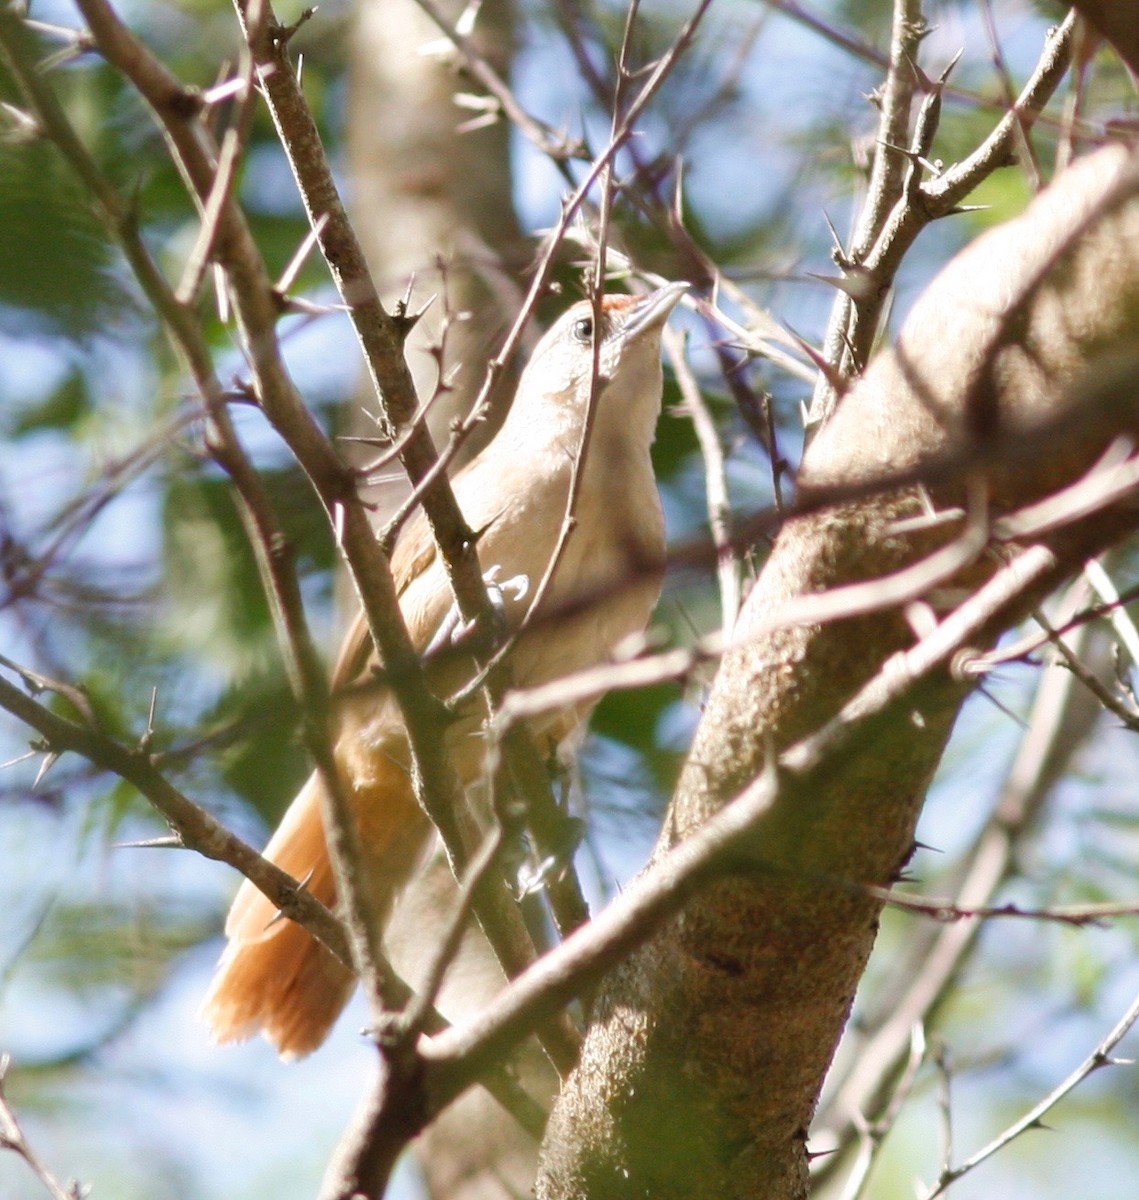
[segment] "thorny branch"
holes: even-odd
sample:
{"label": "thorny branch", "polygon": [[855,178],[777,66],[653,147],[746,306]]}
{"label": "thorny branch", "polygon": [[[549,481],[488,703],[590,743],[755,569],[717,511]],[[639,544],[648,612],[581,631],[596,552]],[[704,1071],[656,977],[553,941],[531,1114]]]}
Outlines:
{"label": "thorny branch", "polygon": [[453,22],[436,0],[415,0],[424,13],[435,23],[461,57],[468,70],[495,100],[503,115],[518,129],[531,140],[537,148],[558,166],[567,182],[573,182],[567,167],[568,160],[587,156],[584,145],[557,132],[531,115],[517,99],[508,85],[479,51],[473,40],[460,28],[458,22]]}
{"label": "thorny branch", "polygon": [[[887,1136],[894,1125],[912,1091],[927,1048],[924,1028],[919,1025],[912,1028],[910,1034],[910,1047],[903,1072],[892,1090],[889,1103],[883,1112],[872,1122],[860,1113],[854,1121],[858,1139],[858,1157],[845,1182],[840,1200],[861,1200],[871,1176],[871,1172]],[[826,1155],[829,1161],[834,1155]]]}
{"label": "thorny branch", "polygon": [[268,861],[174,787],[152,763],[144,748],[128,748],[93,728],[62,717],[36,701],[7,680],[0,678],[0,705],[43,736],[48,751],[57,754],[69,751],[80,755],[132,784],[165,818],[182,844],[209,858],[228,863],[250,878],[281,912],[301,924],[343,961],[351,961],[345,932],[337,919],[293,877]]}
{"label": "thorny branch", "polygon": [[851,285],[840,288],[833,307],[824,346],[824,358],[830,369],[820,375],[811,404],[807,431],[811,432],[825,421],[838,401],[835,380],[849,381],[865,367],[897,268],[920,232],[932,221],[950,214],[983,179],[1007,163],[1017,138],[1025,136],[1064,76],[1070,60],[1075,16],[1072,12],[1048,38],[1043,55],[1016,102],[973,154],[926,182],[919,182],[918,167],[928,156],[928,144],[935,132],[944,80],[930,83],[914,132],[915,142],[899,136],[909,127],[900,123],[899,105],[912,103],[913,88],[894,86],[898,77],[917,73],[913,32],[916,6],[897,0],[889,71],[879,132],[876,161],[890,156],[900,163],[909,162],[910,187],[899,169],[873,171],[872,190],[864,204],[860,238],[837,260]]}
{"label": "thorny branch", "polygon": [[[1001,528],[1025,529],[1035,536],[1106,510],[1139,488],[1139,457],[1119,458],[1117,450],[1107,453],[1076,482],[1045,503],[1048,520],[1043,526],[1038,515],[1042,505],[1034,504],[990,523],[983,493],[967,482],[977,463],[976,451],[956,458],[957,469],[974,495],[970,513],[955,511],[942,515],[950,521],[965,523],[960,535],[908,566],[878,578],[797,597],[771,612],[751,633],[749,641],[791,626],[824,623],[881,611],[919,600],[998,544]],[[566,676],[555,683],[507,693],[494,722],[499,728],[555,709],[564,703],[588,700],[614,689],[640,687],[686,677],[701,663],[717,659],[728,645],[745,644],[718,632],[697,640],[692,646],[672,648],[655,654],[631,653],[630,658]],[[980,678],[997,662],[1022,657],[1058,635],[1045,632],[1017,645],[1014,650],[982,653],[960,668],[972,678]],[[1134,596],[1114,593],[1110,600],[1064,620],[1059,634],[1096,617],[1112,615]],[[803,497],[794,514],[817,511],[826,504],[848,500],[852,495],[841,489],[822,489]],[[703,562],[711,561],[716,548],[704,542],[689,551]],[[952,457],[935,466],[931,474],[943,479],[953,477]],[[897,480],[876,480],[872,491],[858,495],[881,494],[895,488]],[[682,550],[670,556],[670,564],[692,561]],[[919,482],[920,476],[909,475],[908,483]]]}
{"label": "thorny branch", "polygon": [[0,1150],[8,1150],[18,1155],[34,1173],[54,1200],[82,1200],[87,1190],[75,1181],[70,1181],[66,1186],[62,1185],[30,1146],[4,1091],[5,1080],[10,1066],[10,1057],[6,1054],[0,1054]]}
{"label": "thorny branch", "polygon": [[[919,47],[926,30],[919,0],[895,0],[887,80],[879,93],[880,119],[869,188],[849,251],[837,245],[832,256],[847,277],[857,272],[858,287],[841,288],[836,296],[823,347],[823,357],[836,373],[841,373],[842,363],[853,347],[852,328],[856,313],[856,296],[870,293],[876,285],[863,266],[879,238],[892,210],[903,197],[906,159],[897,149],[908,141],[911,109],[918,82],[917,61]],[[811,420],[820,424],[837,399],[831,381],[822,373],[816,385]]]}
{"label": "thorny branch", "polygon": [[[164,817],[175,834],[175,841],[162,843],[191,849],[208,858],[229,864],[249,879],[276,905],[279,912],[308,930],[345,964],[352,964],[350,945],[342,923],[297,880],[262,856],[172,785],[154,764],[146,747],[126,747],[95,728],[58,716],[0,676],[0,706],[40,733],[50,753],[74,752],[132,784]],[[487,1075],[484,1086],[533,1134],[540,1132],[542,1116],[504,1069]],[[415,993],[384,958],[378,960],[379,983],[388,1006],[399,1009],[411,1003]],[[435,1033],[446,1027],[446,1022],[433,1006],[433,999],[415,998],[417,1021],[422,1028]]]}
{"label": "thorny branch", "polygon": [[[913,953],[899,966],[895,991],[882,1006],[880,1020],[868,1015],[869,1031],[857,1041],[855,1052],[834,1078],[834,1091],[816,1120],[815,1135],[824,1146],[837,1141],[837,1151],[817,1161],[815,1176],[822,1182],[841,1166],[859,1125],[877,1113],[889,1086],[907,1057],[912,1029],[933,1023],[956,978],[978,946],[979,923],[964,920],[936,930],[932,937],[919,936]],[[965,854],[952,906],[964,910],[985,908],[1013,869],[1016,850],[1038,818],[1054,784],[1084,740],[1094,715],[1084,703],[1071,675],[1053,666],[1042,674],[1026,732],[986,824]],[[1082,603],[1083,588],[1074,587],[1064,608],[1070,609]],[[1087,645],[1081,630],[1079,648]]]}
{"label": "thorny branch", "polygon": [[932,1200],[948,1191],[949,1187],[1027,1131],[1041,1126],[1042,1118],[1096,1070],[1130,1061],[1117,1059],[1112,1056],[1112,1051],[1139,1020],[1139,996],[1136,996],[1118,1022],[1087,1058],[1049,1094],[995,1138],[956,1167],[947,1165],[934,1185],[921,1194],[921,1200]]}

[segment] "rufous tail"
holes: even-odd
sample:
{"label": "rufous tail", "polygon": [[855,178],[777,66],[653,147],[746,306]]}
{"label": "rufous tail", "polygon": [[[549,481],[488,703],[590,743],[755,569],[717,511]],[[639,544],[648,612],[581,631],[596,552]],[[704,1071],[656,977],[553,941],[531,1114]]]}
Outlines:
{"label": "rufous tail", "polygon": [[[272,903],[247,880],[238,891],[226,922],[227,945],[199,1014],[210,1026],[214,1040],[224,1043],[244,1040],[261,1031],[285,1059],[300,1058],[321,1045],[354,990],[355,975],[297,923],[280,916]],[[385,919],[398,891],[419,862],[432,830],[416,803],[406,773],[392,762],[379,778],[354,794],[361,837],[367,854],[375,908]],[[336,903],[335,885],[322,822],[320,783],[314,774],[302,788],[264,851],[264,856],[300,880],[320,900],[331,907]]]}

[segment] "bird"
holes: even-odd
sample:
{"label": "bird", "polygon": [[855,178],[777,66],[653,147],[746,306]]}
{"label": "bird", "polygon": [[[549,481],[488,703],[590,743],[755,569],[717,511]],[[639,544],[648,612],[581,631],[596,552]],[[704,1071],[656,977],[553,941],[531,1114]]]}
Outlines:
{"label": "bird", "polygon": [[[660,594],[665,547],[664,519],[650,455],[662,401],[661,334],[688,285],[671,282],[644,296],[611,294],[572,305],[541,338],[522,373],[512,403],[497,435],[451,482],[457,502],[475,536],[478,558],[508,637],[509,678],[516,687],[539,686],[610,660],[619,644],[646,629]],[[216,1043],[236,1042],[262,1033],[286,1061],[306,1056],[322,1044],[355,987],[354,973],[302,927],[288,919],[247,879],[239,888],[225,924],[227,943],[200,1011]],[[394,696],[384,685],[367,626],[358,616],[342,647],[333,674],[335,761],[357,820],[373,911],[384,918],[434,843],[434,829],[415,799],[407,737]],[[438,645],[456,624],[454,602],[441,558],[421,511],[405,524],[389,560],[410,638],[421,655]],[[336,889],[322,821],[321,782],[314,772],[286,811],[263,853],[327,905],[336,905]],[[472,695],[447,731],[447,746],[465,789],[473,791],[485,770],[485,705]],[[584,702],[531,721],[531,732],[542,745],[562,744],[587,718],[595,702]],[[477,667],[471,656],[450,654],[447,669],[427,678],[444,700],[471,680]],[[571,532],[556,553],[566,521]],[[557,558],[544,590],[539,585]]]}

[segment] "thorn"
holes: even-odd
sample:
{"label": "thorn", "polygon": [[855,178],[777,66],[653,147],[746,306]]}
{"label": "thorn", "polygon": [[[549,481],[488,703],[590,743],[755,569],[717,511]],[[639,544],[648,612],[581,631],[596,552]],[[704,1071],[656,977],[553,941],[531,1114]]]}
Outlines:
{"label": "thorn", "polygon": [[672,215],[678,227],[683,227],[683,176],[684,166],[683,157],[678,155],[675,160],[675,180],[671,208]]}
{"label": "thorn", "polygon": [[627,80],[634,81],[648,76],[657,69],[661,61],[659,58],[650,61],[646,63],[641,67],[631,71],[626,70],[622,72]]}
{"label": "thorn", "polygon": [[499,109],[462,122],[455,127],[456,133],[463,134],[475,132],[483,128],[487,128],[498,124],[501,118]]}
{"label": "thorn", "polygon": [[908,147],[899,145],[891,142],[885,139],[876,139],[876,143],[884,148],[895,152],[903,156],[912,162],[919,161],[920,157],[918,153]]}
{"label": "thorn", "polygon": [[255,68],[255,77],[253,82],[255,90],[262,96],[266,95],[265,81],[270,78],[275,73],[276,69],[275,65],[271,63],[258,63]]}
{"label": "thorn", "polygon": [[35,748],[4,762],[0,764],[0,770],[17,765],[36,757],[41,751]]}
{"label": "thorn", "polygon": [[336,440],[338,441],[364,445],[376,450],[385,450],[391,447],[392,441],[391,437],[379,436],[372,437],[357,435],[336,435]]}
{"label": "thorn", "polygon": [[980,205],[958,205],[946,211],[943,215],[946,216],[959,215],[974,212],[980,212],[987,211],[993,206],[982,204]]}
{"label": "thorn", "polygon": [[[432,293],[423,303],[418,310],[407,318],[413,327],[422,318],[435,302],[437,298],[437,293]],[[461,320],[465,319],[470,315],[466,313],[456,314],[455,320]]]}
{"label": "thorn", "polygon": [[237,75],[224,82],[213,87],[204,92],[202,98],[205,106],[212,106],[245,91],[246,80],[242,76]]}
{"label": "thorn", "polygon": [[[284,912],[278,909],[266,924],[264,928],[266,932],[282,920],[286,918]],[[297,890],[305,888],[314,876],[314,870],[310,869],[298,882]]]}
{"label": "thorn", "polygon": [[465,38],[470,37],[474,31],[477,18],[481,9],[482,0],[471,0],[455,22],[455,32]]}
{"label": "thorn", "polygon": [[336,313],[350,313],[350,306],[342,304],[327,304],[310,301],[300,297],[286,297],[274,291],[280,311],[285,314],[301,314],[309,316],[321,317]]}
{"label": "thorn", "polygon": [[32,791],[37,790],[43,780],[54,764],[58,761],[60,755],[57,751],[48,750],[45,754],[36,775],[32,785]]}
{"label": "thorn", "polygon": [[958,64],[962,57],[964,52],[964,47],[961,47],[956,53],[944,69],[938,78],[937,85],[940,88],[946,84],[952,72]]}
{"label": "thorn", "polygon": [[42,126],[33,116],[24,110],[7,102],[0,102],[0,112],[7,116],[11,123],[12,128],[8,132],[5,140],[14,143],[28,143],[43,137],[44,133]]}
{"label": "thorn", "polygon": [[922,515],[893,522],[887,527],[889,536],[903,536],[910,533],[925,531],[964,520],[966,513],[962,508],[947,508],[939,512],[930,505]]}
{"label": "thorn", "polygon": [[112,849],[140,848],[183,849],[188,848],[179,835],[170,835],[149,839],[112,843]]}
{"label": "thorn", "polygon": [[831,257],[835,264],[845,271],[852,267],[853,263],[844,250],[841,238],[834,224],[826,210],[823,210],[823,217],[834,242],[834,246]]}
{"label": "thorn", "polygon": [[843,376],[821,353],[791,329],[787,329],[796,344],[825,378],[828,384],[838,396],[842,396],[849,386],[850,381]]}
{"label": "thorn", "polygon": [[157,686],[153,686],[148,711],[147,723],[139,743],[139,748],[144,752],[148,751],[153,740],[155,731],[154,724],[157,700]]}
{"label": "thorn", "polygon": [[212,268],[212,274],[214,285],[216,304],[219,320],[223,326],[228,324],[230,316],[229,299],[224,268],[218,263],[213,263]]}
{"label": "thorn", "polygon": [[496,96],[465,92],[458,92],[453,94],[452,101],[457,107],[497,120],[502,113],[501,104]]}
{"label": "thorn", "polygon": [[333,519],[335,543],[338,548],[343,549],[343,537],[346,515],[344,505],[338,501],[334,503],[333,515]]}
{"label": "thorn", "polygon": [[906,60],[918,89],[924,93],[931,93],[935,87],[934,81],[928,76],[920,65],[916,58],[908,56]]}
{"label": "thorn", "polygon": [[255,388],[251,380],[234,375],[231,380],[231,388],[222,398],[228,403],[248,404],[256,406],[258,402]]}
{"label": "thorn", "polygon": [[291,288],[305,261],[318,241],[320,235],[328,221],[330,215],[326,212],[320,215],[303,239],[275,285],[274,289],[280,296],[285,297]]}
{"label": "thorn", "polygon": [[977,691],[982,695],[1001,712],[1010,718],[1022,729],[1028,729],[1028,722],[999,699],[985,683],[977,684]]}
{"label": "thorn", "polygon": [[407,287],[403,296],[396,304],[391,315],[401,339],[405,339],[411,332],[437,299],[437,293],[432,293],[422,305],[414,312],[409,311],[412,290],[416,277],[412,275],[409,279]]}
{"label": "thorn", "polygon": [[850,264],[849,268],[843,267],[845,274],[837,277],[814,272],[805,272],[808,277],[830,285],[847,295],[856,302],[863,302],[872,298],[876,290],[872,275],[867,269]]}

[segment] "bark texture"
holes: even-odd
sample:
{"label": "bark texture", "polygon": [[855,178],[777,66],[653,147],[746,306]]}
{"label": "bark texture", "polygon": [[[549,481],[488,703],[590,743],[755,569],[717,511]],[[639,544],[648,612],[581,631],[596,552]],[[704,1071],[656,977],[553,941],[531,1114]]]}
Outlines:
{"label": "bark texture", "polygon": [[[800,785],[783,787],[737,872],[711,887],[607,982],[578,1069],[559,1097],[547,1134],[536,1193],[544,1199],[626,1197],[791,1200],[807,1192],[807,1130],[823,1079],[875,936],[879,904],[850,884],[889,884],[910,853],[916,817],[966,691],[945,672],[926,680],[874,722],[859,741]],[[1124,150],[1094,154],[1061,177],[1018,219],[983,237],[950,264],[916,305],[894,350],[878,357],[809,449],[801,481],[806,491],[930,464],[955,451],[971,452],[973,480],[985,479],[992,513],[1023,506],[1080,477],[1116,433],[1139,431],[1135,338],[1139,328],[1139,172]],[[667,849],[731,799],[781,750],[822,725],[914,635],[897,610],[763,633],[770,616],[796,597],[890,573],[930,552],[931,534],[898,536],[891,523],[918,510],[912,493],[897,491],[804,516],[785,527],[744,609],[736,648],[722,663],[657,850]],[[1136,511],[1124,504],[1048,537],[1064,572],[1136,525]],[[930,599],[946,608],[996,565],[984,559]],[[993,456],[985,450],[1013,430],[1023,435],[1024,452]],[[940,504],[961,501],[960,482],[934,489]],[[1007,610],[993,626],[991,637],[1020,614]],[[1032,437],[1043,423],[1054,432],[1044,444]]]}

